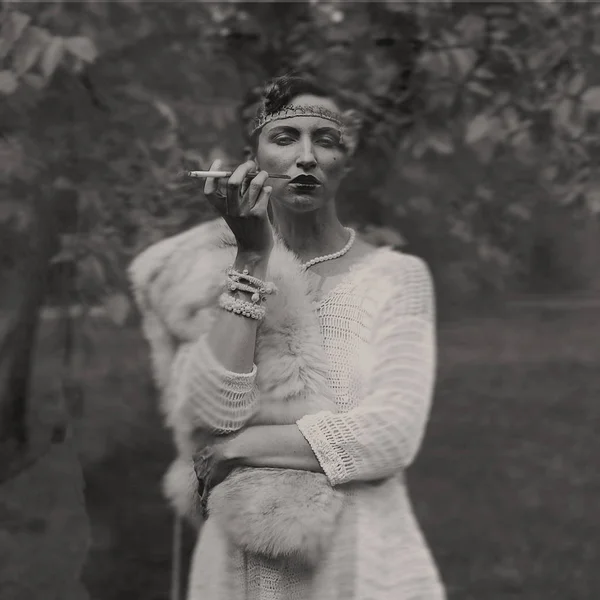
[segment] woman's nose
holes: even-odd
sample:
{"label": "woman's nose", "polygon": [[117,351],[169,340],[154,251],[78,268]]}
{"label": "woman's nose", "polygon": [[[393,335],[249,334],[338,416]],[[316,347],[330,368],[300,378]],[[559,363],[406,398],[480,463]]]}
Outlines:
{"label": "woman's nose", "polygon": [[297,159],[297,166],[302,169],[307,170],[313,168],[316,164],[316,159],[315,157],[312,143],[309,141],[305,141],[302,145],[300,153]]}

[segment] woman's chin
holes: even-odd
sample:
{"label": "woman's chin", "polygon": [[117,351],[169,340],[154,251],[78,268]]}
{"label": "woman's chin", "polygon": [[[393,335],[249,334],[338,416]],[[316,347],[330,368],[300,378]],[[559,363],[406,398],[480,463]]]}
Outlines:
{"label": "woman's chin", "polygon": [[293,210],[300,211],[308,211],[318,209],[323,203],[322,199],[320,196],[313,193],[306,193],[296,192],[292,194],[287,194],[283,200],[282,204]]}

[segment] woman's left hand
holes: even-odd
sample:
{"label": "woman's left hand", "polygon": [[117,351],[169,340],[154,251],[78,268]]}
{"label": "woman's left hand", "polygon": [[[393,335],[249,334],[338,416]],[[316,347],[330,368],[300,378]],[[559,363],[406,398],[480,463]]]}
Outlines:
{"label": "woman's left hand", "polygon": [[209,494],[211,490],[223,481],[235,466],[235,462],[228,451],[232,440],[235,434],[224,436],[213,436],[210,438],[203,437],[202,443],[194,454],[193,459],[195,473],[199,483],[198,488],[198,493],[201,499],[201,504],[204,518],[206,515],[206,508]]}

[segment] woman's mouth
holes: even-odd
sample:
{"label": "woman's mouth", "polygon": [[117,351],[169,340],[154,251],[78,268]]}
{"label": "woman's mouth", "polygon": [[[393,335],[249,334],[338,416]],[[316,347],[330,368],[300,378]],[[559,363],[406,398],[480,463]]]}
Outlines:
{"label": "woman's mouth", "polygon": [[320,181],[315,177],[307,175],[301,175],[291,180],[291,181],[288,185],[292,187],[295,190],[301,192],[309,192],[315,190],[322,185]]}

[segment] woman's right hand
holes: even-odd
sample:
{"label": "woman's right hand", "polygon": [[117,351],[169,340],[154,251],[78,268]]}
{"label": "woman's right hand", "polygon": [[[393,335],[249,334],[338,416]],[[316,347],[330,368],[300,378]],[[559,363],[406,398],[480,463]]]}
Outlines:
{"label": "woman's right hand", "polygon": [[[256,169],[256,164],[251,160],[238,167],[228,179],[207,178],[204,187],[204,192],[209,201],[224,219],[235,236],[238,247],[238,252],[268,257],[273,247],[273,232],[267,212],[272,187],[264,185],[268,177],[268,172],[262,171],[251,180],[246,177],[247,173]],[[219,170],[222,164],[220,160],[215,160],[209,170]]]}

